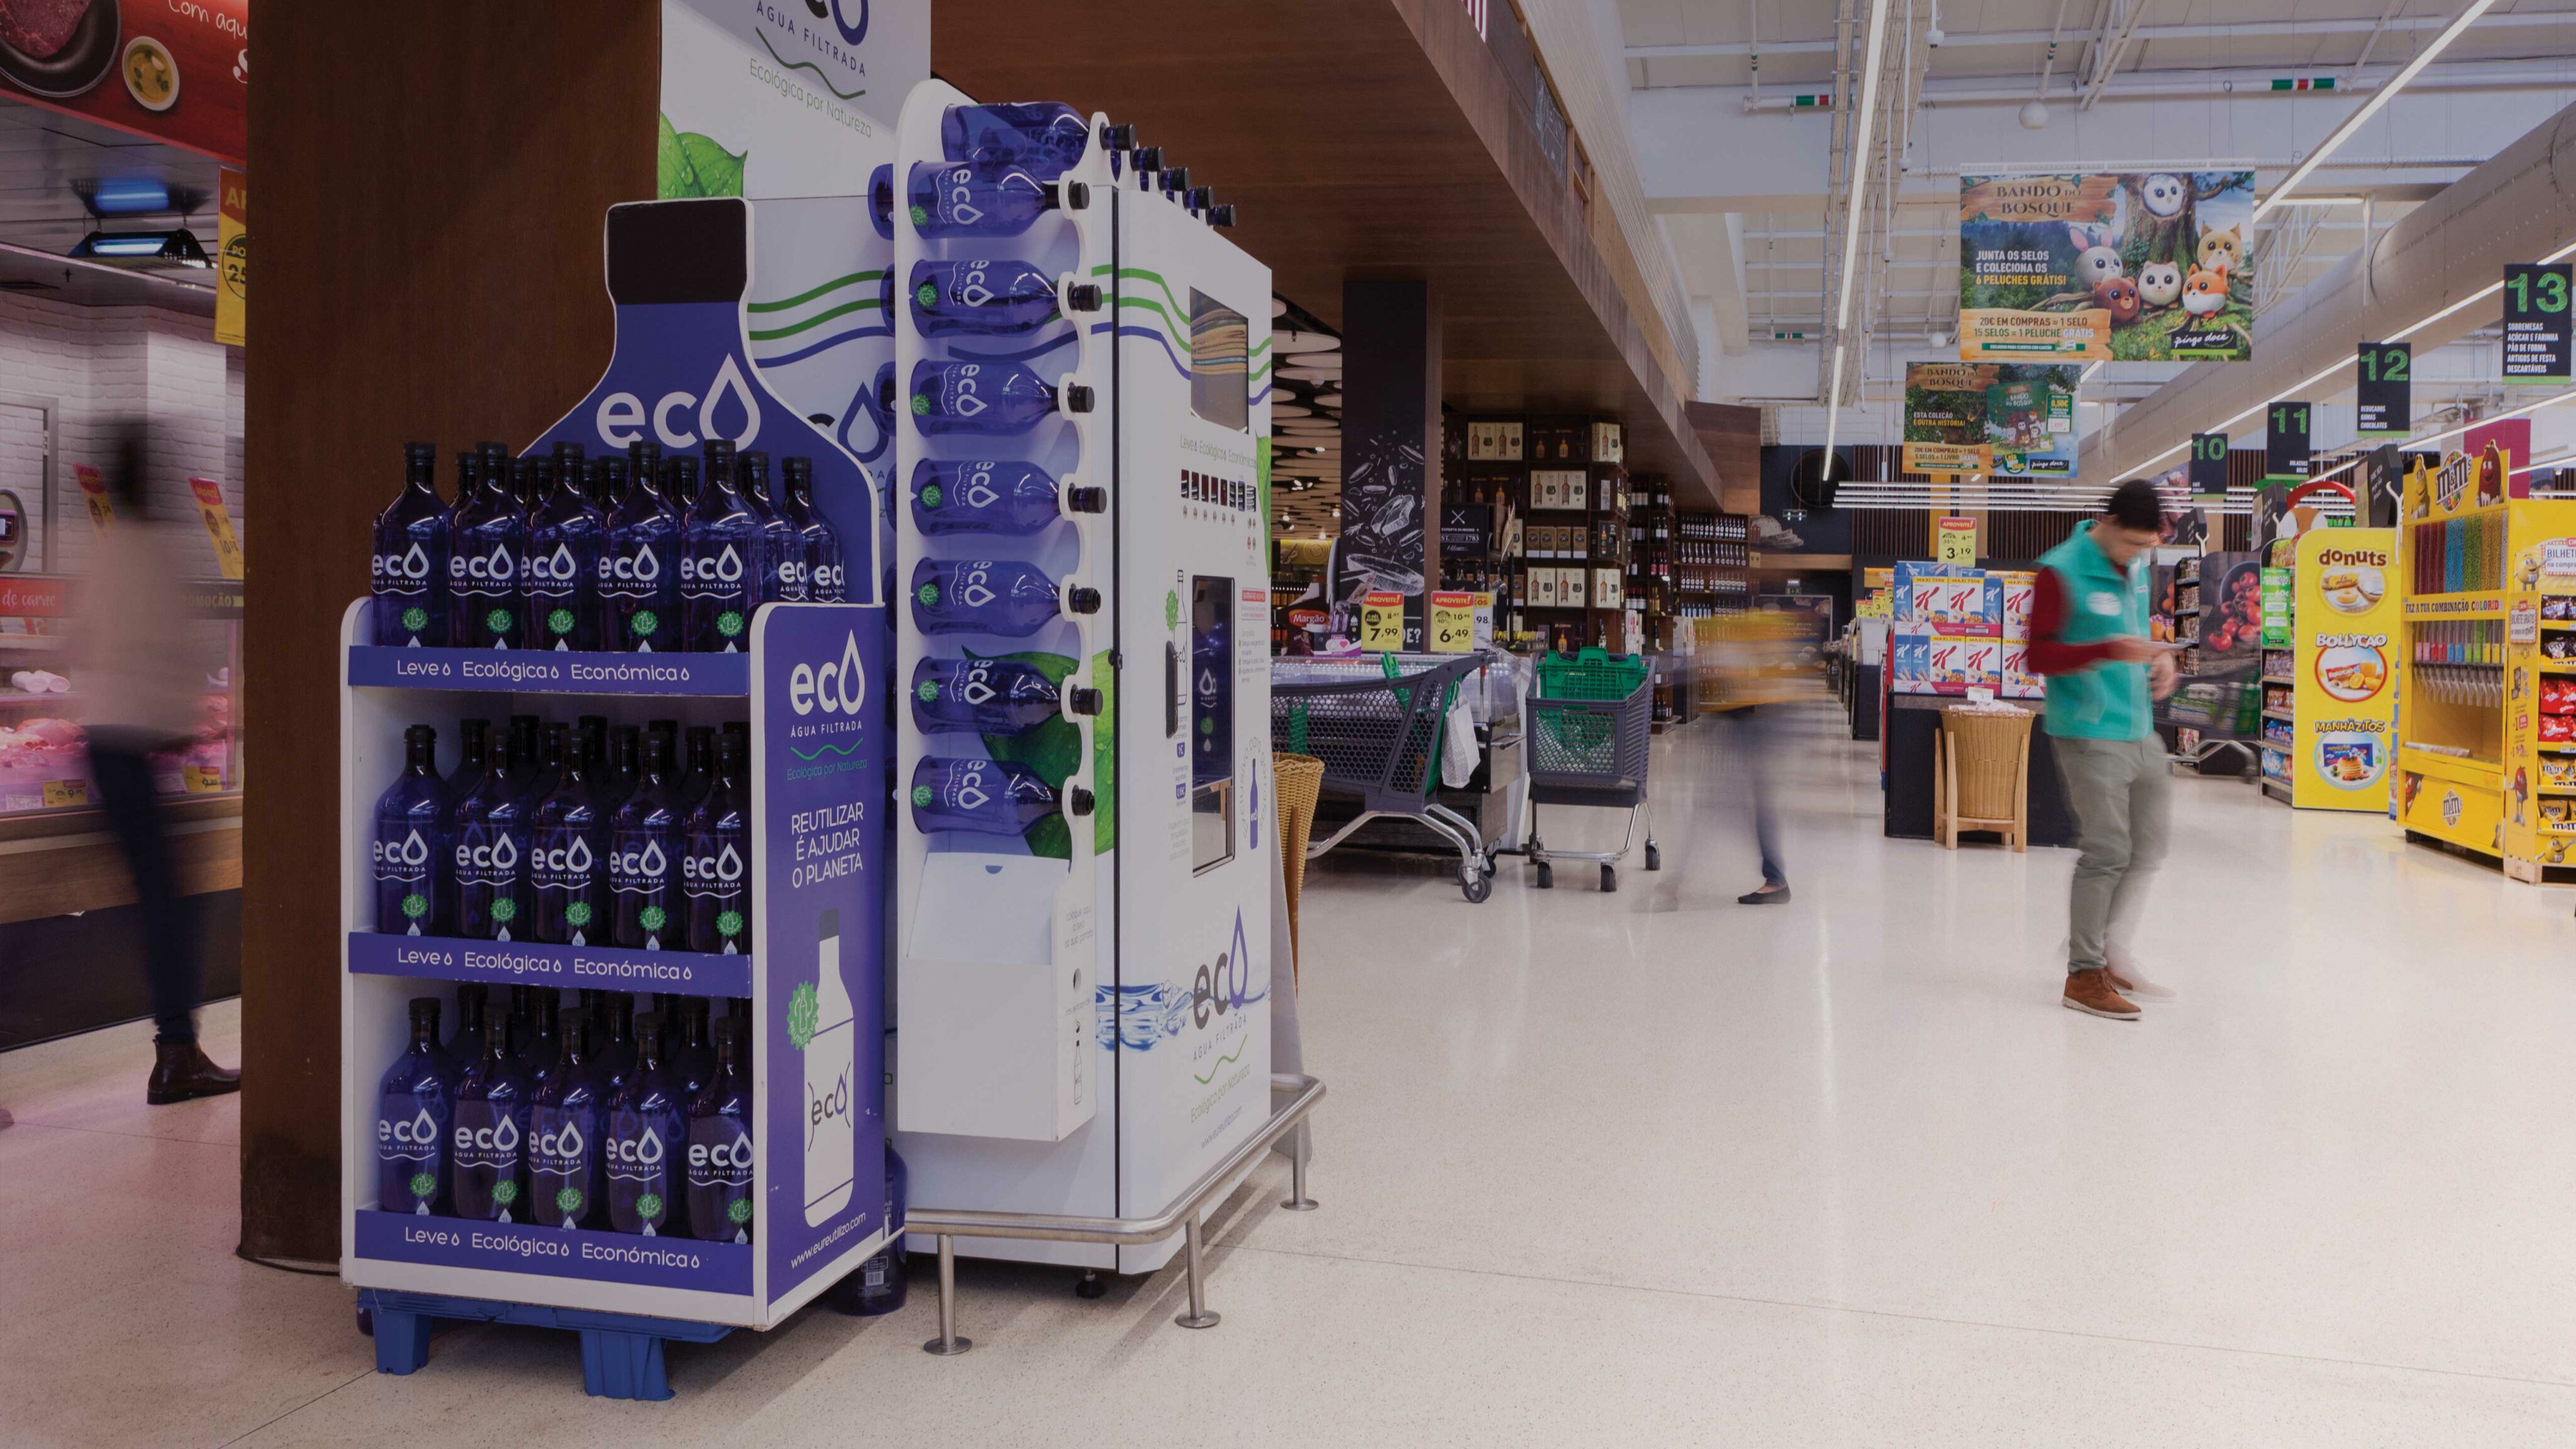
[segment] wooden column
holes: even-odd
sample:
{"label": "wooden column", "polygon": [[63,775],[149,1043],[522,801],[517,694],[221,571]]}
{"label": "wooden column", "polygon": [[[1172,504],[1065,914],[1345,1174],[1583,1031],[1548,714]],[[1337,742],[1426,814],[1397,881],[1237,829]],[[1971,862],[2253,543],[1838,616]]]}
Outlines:
{"label": "wooden column", "polygon": [[366,591],[371,517],[398,491],[402,443],[432,439],[447,453],[489,437],[521,447],[587,391],[608,358],[612,328],[601,272],[603,210],[613,202],[652,198],[660,64],[657,6],[630,0],[559,0],[538,6],[375,6],[336,0],[262,0],[260,73],[250,110],[250,167],[261,188],[259,291],[250,312],[245,509],[250,540],[244,710],[249,767],[244,841],[242,1254],[326,1263],[339,1257],[339,786],[337,776],[337,643],[343,609]]}

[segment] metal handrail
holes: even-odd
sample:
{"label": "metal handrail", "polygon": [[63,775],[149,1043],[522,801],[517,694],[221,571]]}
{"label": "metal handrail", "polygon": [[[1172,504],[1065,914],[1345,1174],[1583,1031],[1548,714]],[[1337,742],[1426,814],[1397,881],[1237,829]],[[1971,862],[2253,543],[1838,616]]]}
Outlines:
{"label": "metal handrail", "polygon": [[[924,1343],[924,1351],[944,1356],[967,1352],[973,1342],[955,1333],[954,1238],[961,1236],[1139,1246],[1166,1240],[1176,1231],[1184,1231],[1190,1308],[1174,1320],[1186,1328],[1215,1327],[1221,1316],[1205,1308],[1202,1251],[1202,1215],[1208,1200],[1242,1173],[1290,1129],[1296,1127],[1325,1095],[1325,1084],[1309,1074],[1273,1074],[1271,1087],[1296,1093],[1274,1111],[1263,1127],[1207,1172],[1162,1212],[1149,1218],[1115,1218],[992,1211],[921,1209],[907,1212],[903,1230],[937,1238],[940,1336]],[[1280,1205],[1291,1211],[1308,1211],[1318,1205],[1306,1195],[1306,1153],[1291,1152],[1292,1196]]]}

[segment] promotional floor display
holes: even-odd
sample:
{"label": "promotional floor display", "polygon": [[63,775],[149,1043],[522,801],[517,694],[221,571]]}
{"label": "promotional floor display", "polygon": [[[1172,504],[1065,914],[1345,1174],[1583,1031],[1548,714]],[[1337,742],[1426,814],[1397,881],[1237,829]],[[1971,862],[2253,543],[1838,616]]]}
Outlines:
{"label": "promotional floor display", "polygon": [[[2389,529],[2321,528],[2297,536],[2290,619],[2292,680],[2280,709],[2284,687],[2275,682],[2269,665],[2278,651],[2266,640],[2264,691],[2264,788],[2300,808],[2385,812],[2395,739],[2398,683],[2396,648],[2401,632],[2402,597],[2392,586],[2398,558],[2395,532]],[[2286,738],[2275,741],[2274,728],[2286,727]]]}
{"label": "promotional floor display", "polygon": [[2576,632],[2576,517],[2576,502],[2510,497],[2511,449],[2489,438],[2475,453],[2453,453],[2437,469],[2418,461],[2405,478],[2400,527],[2403,637],[2394,809],[2408,832],[2500,859],[2507,874],[2537,883],[2545,868],[2566,865],[2576,798]]}
{"label": "promotional floor display", "polygon": [[[894,408],[903,711],[896,824],[896,1122],[918,1200],[948,1208],[1115,1217],[1153,1216],[1269,1120],[1269,909],[1275,830],[1270,817],[1262,438],[1267,437],[1270,274],[1215,231],[1207,192],[1102,119],[1050,104],[983,105],[935,80],[916,89],[903,113],[893,191],[900,403]],[[1165,1262],[1175,1247],[964,1241],[965,1251],[1141,1272]]]}
{"label": "promotional floor display", "polygon": [[2027,656],[2034,574],[1903,561],[1895,565],[1889,650],[1889,686],[1891,693],[1967,695],[1977,690],[2008,698],[2039,698],[2043,692],[2040,679],[2028,669]]}
{"label": "promotional floor display", "polygon": [[605,230],[617,346],[593,392],[518,457],[496,444],[460,456],[455,502],[438,498],[435,449],[413,445],[402,489],[379,523],[372,597],[351,606],[343,625],[343,1279],[450,1318],[554,1308],[767,1329],[880,1250],[889,1235],[883,1043],[890,625],[876,595],[876,483],[839,445],[771,391],[745,349],[753,247],[751,205],[728,197],[612,207]]}

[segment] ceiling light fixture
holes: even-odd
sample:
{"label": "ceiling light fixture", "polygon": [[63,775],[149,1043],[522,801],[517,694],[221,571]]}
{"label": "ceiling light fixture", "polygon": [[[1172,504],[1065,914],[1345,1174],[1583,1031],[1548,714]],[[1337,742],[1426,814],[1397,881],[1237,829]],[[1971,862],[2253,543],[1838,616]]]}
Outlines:
{"label": "ceiling light fixture", "polygon": [[1849,162],[1850,181],[1840,283],[1835,324],[1836,343],[1830,367],[1830,386],[1825,399],[1828,411],[1826,449],[1828,473],[1837,437],[1841,385],[1845,358],[1844,335],[1847,330],[1861,249],[1861,235],[1866,222],[1866,191],[1870,171],[1877,89],[1887,30],[1888,0],[1872,0],[1864,57],[1861,94]]}
{"label": "ceiling light fixture", "polygon": [[2389,80],[2371,90],[2366,99],[2333,131],[2253,210],[2252,222],[2259,223],[2272,208],[2286,203],[2290,193],[2422,71],[2493,4],[2496,0],[2471,0],[2461,13]]}

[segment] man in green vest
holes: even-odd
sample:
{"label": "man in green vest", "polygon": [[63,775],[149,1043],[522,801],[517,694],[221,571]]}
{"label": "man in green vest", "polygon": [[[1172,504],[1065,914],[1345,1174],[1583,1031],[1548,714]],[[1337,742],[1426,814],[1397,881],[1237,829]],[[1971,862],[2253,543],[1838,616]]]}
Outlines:
{"label": "man in green vest", "polygon": [[2116,1020],[2135,1020],[2141,1011],[2131,998],[2169,1002],[2175,993],[2144,978],[2129,951],[2129,941],[2169,835],[2170,785],[2165,749],[2154,727],[2151,701],[2171,694],[2177,676],[2170,647],[2151,641],[2147,615],[2149,555],[2161,538],[2162,506],[2151,483],[2132,479],[2115,488],[2098,516],[2081,522],[2067,540],[2043,556],[2033,592],[2029,664],[2046,679],[2044,722],[2077,826],[2080,853],[2071,888],[2069,959],[2062,1003],[2070,1009]]}

